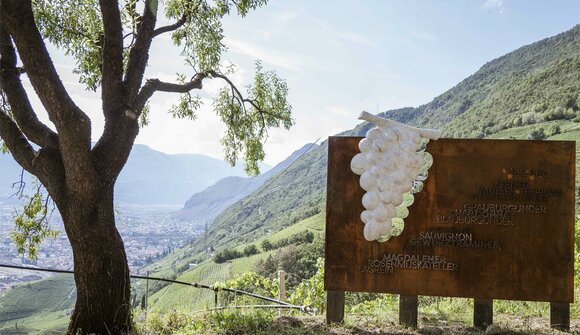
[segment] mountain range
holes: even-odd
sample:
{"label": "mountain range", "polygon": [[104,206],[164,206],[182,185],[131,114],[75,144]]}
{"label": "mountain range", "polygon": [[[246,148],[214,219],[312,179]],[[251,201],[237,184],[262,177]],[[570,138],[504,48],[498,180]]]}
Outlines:
{"label": "mountain range", "polygon": [[[198,154],[166,154],[152,149],[145,145],[136,144],[133,148],[128,160],[117,181],[115,189],[115,202],[126,204],[153,205],[166,205],[181,206],[193,194],[201,191],[224,177],[233,176],[244,176],[243,166],[237,164],[234,168],[221,160]],[[9,154],[0,154],[0,198],[9,198],[15,191],[13,183],[19,181],[22,169],[12,158]],[[24,179],[29,186],[33,179],[25,172]],[[262,171],[267,171],[270,167],[266,165],[260,165]]]}

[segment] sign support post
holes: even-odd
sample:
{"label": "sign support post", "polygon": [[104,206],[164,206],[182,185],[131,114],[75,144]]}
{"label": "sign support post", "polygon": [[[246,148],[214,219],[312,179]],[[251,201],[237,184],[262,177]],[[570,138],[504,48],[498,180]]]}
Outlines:
{"label": "sign support post", "polygon": [[570,328],[570,303],[559,303],[551,302],[550,305],[550,324],[551,328],[561,330],[559,331],[564,331],[568,332]]}
{"label": "sign support post", "polygon": [[326,318],[327,324],[336,323],[341,323],[344,321],[345,291],[327,291],[327,309]]}
{"label": "sign support post", "polygon": [[489,325],[493,324],[493,300],[489,299],[474,299],[474,314],[473,321],[474,327],[485,330]]}
{"label": "sign support post", "polygon": [[417,328],[418,324],[418,295],[400,295],[399,300],[399,324],[406,327],[413,328]]}

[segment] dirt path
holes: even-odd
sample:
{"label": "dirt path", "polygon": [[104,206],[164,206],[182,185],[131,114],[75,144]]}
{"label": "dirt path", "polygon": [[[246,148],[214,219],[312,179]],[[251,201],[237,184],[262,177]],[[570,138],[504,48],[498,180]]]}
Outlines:
{"label": "dirt path", "polygon": [[[337,325],[327,326],[322,317],[304,317],[280,316],[273,321],[271,328],[272,334],[312,335],[316,334],[335,335],[415,335],[442,335],[446,334],[457,335],[481,335],[512,334],[517,335],[538,334],[569,334],[549,328],[549,320],[545,318],[516,317],[512,320],[501,322],[485,331],[474,328],[463,323],[440,321],[435,324],[431,323],[420,323],[419,329],[415,330],[402,327],[391,321],[386,321],[379,324],[363,317],[347,321],[346,325]],[[580,320],[572,320],[570,333],[580,334]]]}

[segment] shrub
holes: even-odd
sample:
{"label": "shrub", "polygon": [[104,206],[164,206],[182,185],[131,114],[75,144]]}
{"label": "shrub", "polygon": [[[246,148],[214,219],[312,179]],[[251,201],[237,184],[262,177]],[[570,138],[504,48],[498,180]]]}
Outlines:
{"label": "shrub", "polygon": [[214,256],[214,262],[219,264],[237,258],[242,257],[242,253],[238,251],[231,249],[224,249],[224,250],[217,252]]}
{"label": "shrub", "polygon": [[527,136],[527,139],[532,140],[542,140],[546,138],[546,135],[543,128],[533,129]]}
{"label": "shrub", "polygon": [[318,258],[316,264],[316,271],[313,276],[303,281],[297,286],[289,297],[288,302],[298,305],[308,305],[317,309],[317,311],[321,313],[325,311],[325,301],[324,278],[324,258]]}
{"label": "shrub", "polygon": [[578,114],[571,108],[566,109],[562,107],[557,107],[553,110],[545,113],[545,120],[550,121],[550,120],[571,119],[575,118]]}
{"label": "shrub", "polygon": [[244,248],[243,255],[245,256],[249,256],[254,255],[258,253],[258,251],[257,247],[253,244],[252,244]]}
{"label": "shrub", "polygon": [[540,113],[531,112],[527,112],[521,116],[522,124],[523,125],[535,124],[536,123],[542,122],[546,119],[544,119],[544,115]]}
{"label": "shrub", "polygon": [[272,244],[268,240],[264,240],[261,244],[261,247],[263,251],[269,251],[274,249]]}

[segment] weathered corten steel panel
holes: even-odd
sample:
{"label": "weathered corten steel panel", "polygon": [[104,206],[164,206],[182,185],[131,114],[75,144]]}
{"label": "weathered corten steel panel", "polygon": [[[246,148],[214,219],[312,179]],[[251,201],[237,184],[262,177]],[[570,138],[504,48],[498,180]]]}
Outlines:
{"label": "weathered corten steel panel", "polygon": [[364,209],[361,202],[364,192],[358,184],[359,177],[350,171],[350,160],[358,151],[359,137],[329,137],[327,204],[325,286],[327,290],[396,293],[406,295],[425,295],[537,301],[573,302],[573,270],[575,143],[567,141],[531,141],[442,139],[430,142],[427,147],[434,161],[422,191],[415,195],[414,203],[410,206],[403,233],[384,243],[364,240],[360,214]]}

